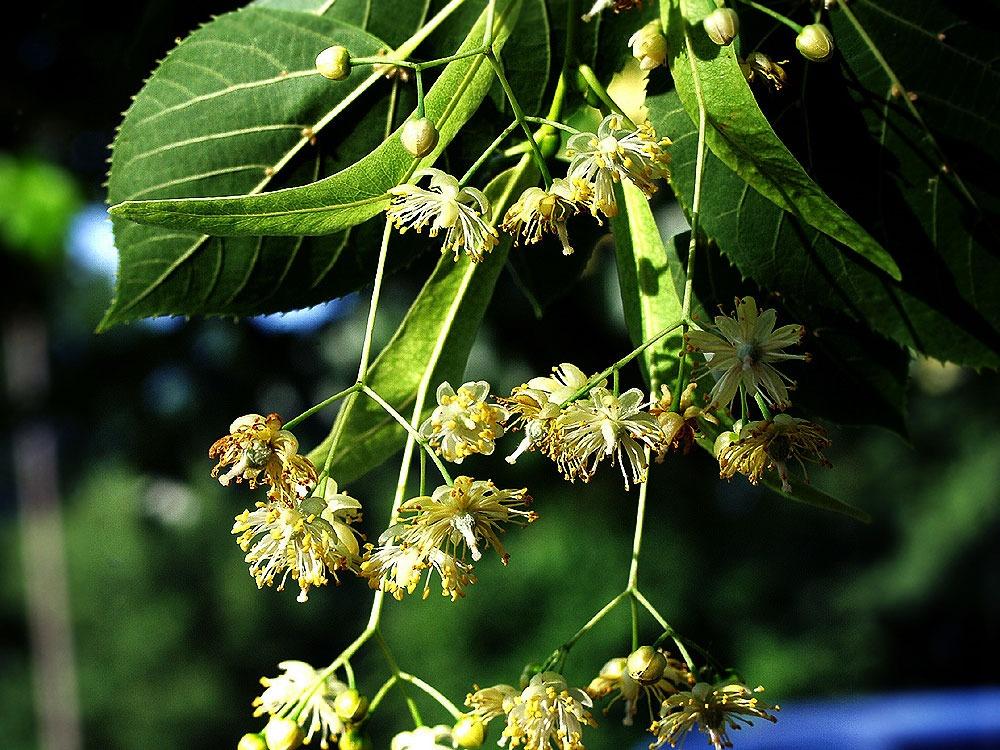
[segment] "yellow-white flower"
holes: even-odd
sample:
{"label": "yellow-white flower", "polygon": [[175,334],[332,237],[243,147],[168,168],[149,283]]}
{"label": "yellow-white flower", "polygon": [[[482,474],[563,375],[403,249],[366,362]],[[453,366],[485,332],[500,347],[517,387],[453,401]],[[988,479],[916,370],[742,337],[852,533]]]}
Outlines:
{"label": "yellow-white flower", "polygon": [[544,750],[553,745],[560,750],[583,750],[582,733],[583,726],[597,726],[588,709],[592,707],[592,701],[585,691],[569,687],[563,676],[554,672],[541,672],[532,678],[527,688],[511,700],[512,704],[507,714],[507,725],[503,731],[500,744],[509,744],[510,749],[524,746],[525,750]]}
{"label": "yellow-white flower", "polygon": [[556,178],[547,190],[536,186],[528,188],[508,210],[500,227],[514,238],[515,244],[537,244],[545,233],[556,234],[560,240],[563,255],[571,255],[574,251],[569,241],[566,224],[567,219],[578,212],[580,207],[575,190],[566,179]]}
{"label": "yellow-white flower", "polygon": [[588,481],[604,458],[611,458],[612,464],[618,463],[628,489],[630,481],[640,483],[646,480],[647,462],[644,448],[656,450],[662,439],[662,432],[656,417],[644,410],[645,398],[640,389],[632,389],[618,396],[603,387],[594,387],[587,396],[571,403],[556,420],[559,431],[556,445],[553,450],[557,455],[556,459],[567,478]]}
{"label": "yellow-white flower", "polygon": [[278,666],[284,673],[272,678],[263,678],[259,681],[265,689],[254,702],[256,716],[268,715],[295,719],[305,732],[304,742],[308,744],[318,734],[321,749],[325,749],[344,731],[344,725],[334,709],[334,703],[338,695],[347,690],[347,686],[339,681],[332,675],[324,675],[307,663],[299,661],[283,661]]}
{"label": "yellow-white flower", "polygon": [[448,382],[441,383],[436,392],[438,405],[427,420],[420,426],[420,431],[435,450],[447,460],[459,464],[468,455],[477,453],[487,455],[493,454],[496,440],[504,434],[503,422],[508,418],[508,412],[503,407],[487,404],[490,387],[486,381],[464,383],[456,392]]}
{"label": "yellow-white flower", "polygon": [[464,559],[466,547],[475,562],[482,558],[480,544],[487,543],[495,549],[505,565],[509,557],[497,534],[503,533],[503,525],[509,523],[526,524],[537,520],[537,514],[523,507],[528,500],[525,489],[511,490],[499,490],[492,481],[474,480],[467,476],[458,476],[452,486],[440,485],[430,497],[419,497],[408,500],[401,507],[401,516],[406,520],[402,536],[415,546],[425,550],[439,548],[453,557]]}
{"label": "yellow-white flower", "polygon": [[463,596],[465,586],[476,583],[471,567],[440,549],[424,549],[405,540],[398,540],[401,526],[397,524],[386,531],[379,539],[379,547],[369,548],[361,567],[361,575],[367,578],[371,588],[385,591],[398,600],[415,591],[425,570],[428,573],[422,595],[426,599],[430,592],[430,573],[437,572],[441,583],[442,594],[454,601]]}
{"label": "yellow-white flower", "polygon": [[[513,389],[510,399],[500,399],[512,416],[509,427],[513,429],[523,428],[525,435],[518,447],[506,460],[513,465],[522,453],[528,450],[540,450],[548,455],[556,419],[561,413],[561,405],[582,390],[588,384],[588,377],[577,367],[570,363],[563,363],[553,368],[552,377],[537,377]],[[603,380],[594,386],[603,387],[608,381]]]}
{"label": "yellow-white flower", "polygon": [[773,722],[777,720],[771,711],[780,710],[759,700],[754,694],[763,691],[759,686],[754,692],[739,683],[715,687],[706,683],[698,683],[688,691],[679,692],[664,700],[661,707],[660,718],[649,730],[656,736],[651,748],[658,748],[667,743],[674,748],[691,731],[696,728],[707,734],[711,743],[716,750],[733,747],[728,729],[739,729],[741,725],[752,725],[752,719],[758,718]]}
{"label": "yellow-white flower", "polygon": [[413,174],[418,179],[426,176],[430,178],[427,190],[412,184],[399,185],[388,191],[392,197],[387,215],[403,233],[411,226],[419,232],[428,227],[430,236],[435,237],[444,230],[443,253],[452,252],[456,260],[463,251],[475,262],[480,262],[498,242],[498,232],[488,223],[491,215],[491,205],[485,195],[476,188],[460,187],[456,178],[438,169],[424,168]]}
{"label": "yellow-white flower", "polygon": [[667,666],[661,678],[651,684],[645,685],[630,677],[626,665],[627,659],[623,657],[611,659],[601,668],[598,677],[594,678],[585,690],[594,699],[601,699],[615,692],[605,711],[605,715],[612,705],[622,699],[625,704],[625,713],[622,724],[631,726],[637,713],[640,700],[645,696],[649,709],[651,722],[653,706],[658,706],[669,695],[689,686],[693,679],[684,664],[667,656]]}
{"label": "yellow-white flower", "polygon": [[692,331],[685,336],[690,350],[705,353],[707,361],[707,372],[719,377],[711,391],[711,408],[718,407],[728,408],[741,388],[750,398],[760,394],[766,402],[778,408],[787,408],[790,404],[787,385],[795,385],[793,381],[778,370],[775,364],[791,360],[805,360],[808,356],[785,353],[784,349],[800,342],[804,334],[802,325],[786,325],[775,329],[776,311],[772,308],[759,313],[754,300],[748,296],[737,302],[735,318],[723,315],[717,316],[712,330]]}
{"label": "yellow-white flower", "polygon": [[455,746],[452,738],[451,727],[444,725],[432,726],[422,726],[410,731],[404,731],[394,736],[390,746],[391,750],[452,750]]}
{"label": "yellow-white flower", "polygon": [[571,136],[567,144],[567,155],[572,158],[568,171],[567,178],[573,187],[578,200],[588,205],[593,215],[601,213],[609,217],[615,217],[618,211],[614,190],[615,183],[628,179],[649,197],[658,189],[656,181],[669,176],[669,155],[664,149],[671,141],[658,138],[648,121],[633,130],[626,128],[620,115],[613,114],[603,119],[596,133],[579,133]]}
{"label": "yellow-white flower", "polygon": [[500,716],[506,716],[514,706],[515,700],[521,693],[511,685],[499,684],[491,687],[482,689],[476,688],[474,692],[467,695],[465,705],[472,709],[472,713],[480,719],[484,724],[488,724],[491,720]]}
{"label": "yellow-white flower", "polygon": [[766,470],[773,468],[777,470],[785,492],[792,492],[788,463],[795,459],[807,480],[806,461],[824,466],[831,466],[823,453],[832,444],[821,427],[807,420],[795,418],[785,414],[776,414],[773,419],[751,422],[734,433],[722,433],[716,443],[716,453],[720,466],[720,477],[728,479],[738,473],[747,477],[755,485]]}
{"label": "yellow-white flower", "polygon": [[[234,480],[238,483],[246,479],[251,489],[261,484],[271,484],[273,495],[286,499],[304,496],[315,484],[317,477],[315,468],[307,458],[298,454],[298,441],[291,432],[281,429],[282,421],[276,413],[267,415],[249,414],[238,418],[231,424],[229,434],[214,442],[209,451],[209,457],[218,460],[211,473],[224,487]],[[221,471],[228,467],[228,471],[220,475]]]}
{"label": "yellow-white flower", "polygon": [[245,559],[259,588],[277,583],[277,589],[282,591],[289,576],[300,586],[299,601],[306,602],[309,588],[326,585],[328,572],[337,580],[337,572],[343,570],[358,571],[360,551],[356,531],[349,525],[360,518],[360,502],[338,491],[335,481],[328,478],[322,496],[312,496],[289,503],[272,499],[265,503],[258,503],[253,511],[246,510],[236,517],[232,533],[237,534],[240,547],[247,553]]}

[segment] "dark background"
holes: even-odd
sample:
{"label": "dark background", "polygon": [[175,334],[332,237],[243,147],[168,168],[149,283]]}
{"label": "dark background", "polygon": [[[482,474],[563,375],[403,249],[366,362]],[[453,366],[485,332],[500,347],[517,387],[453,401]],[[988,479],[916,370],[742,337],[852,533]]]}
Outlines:
{"label": "dark background", "polygon": [[[9,750],[39,748],[38,691],[53,696],[52,678],[75,686],[61,701],[69,750],[78,725],[85,748],[232,747],[241,734],[260,727],[250,714],[258,678],[289,657],[324,665],[363,627],[371,600],[363,580],[317,591],[301,606],[292,592],[257,591],[229,531],[233,516],[253,500],[247,491],[224,491],[210,479],[206,449],[235,416],[252,411],[294,414],[353,380],[364,325],[365,295],[302,317],[143,323],[92,334],[111,292],[109,232],[101,208],[108,147],[120,115],[158,58],[197,24],[237,3],[44,3],[31,9],[7,35],[0,163],[0,214],[6,299],[3,305],[6,443],[0,473],[0,736]],[[1000,631],[1000,489],[997,377],[915,360],[906,439],[876,429],[832,428],[834,468],[813,481],[873,514],[870,526],[780,500],[741,481],[719,483],[709,457],[672,458],[653,470],[641,585],[674,625],[785,705],[801,697],[996,684],[995,644]],[[525,662],[543,658],[624,585],[636,499],[609,470],[588,486],[564,484],[534,455],[509,468],[501,459],[517,442],[509,437],[493,459],[469,459],[468,468],[503,485],[528,484],[542,518],[534,527],[509,532],[510,567],[485,559],[466,600],[388,601],[384,628],[405,669],[425,677],[459,703],[473,683],[515,682]],[[503,391],[567,358],[590,372],[628,351],[611,254],[599,248],[574,293],[556,302],[540,322],[506,274],[465,374]],[[567,677],[584,685],[606,659],[628,651],[628,615],[625,607],[580,643],[568,661]],[[396,466],[392,464],[347,488],[366,505],[365,528],[373,538],[385,524]],[[376,343],[386,342],[433,259],[390,281]],[[72,654],[48,652],[51,672],[41,673],[38,656],[65,617],[72,625]],[[24,484],[58,477],[55,511],[25,501]],[[17,387],[25,343],[44,347],[49,374],[27,367],[29,386]],[[357,660],[358,680],[372,693],[385,676],[378,655]],[[408,722],[401,701],[390,698],[375,737]],[[333,414],[323,414],[299,429],[306,447],[321,438]],[[41,619],[31,628],[25,604],[33,596]],[[57,447],[57,464],[40,451],[51,437]],[[613,734],[593,747],[620,747]],[[646,621],[644,638],[658,635]]]}

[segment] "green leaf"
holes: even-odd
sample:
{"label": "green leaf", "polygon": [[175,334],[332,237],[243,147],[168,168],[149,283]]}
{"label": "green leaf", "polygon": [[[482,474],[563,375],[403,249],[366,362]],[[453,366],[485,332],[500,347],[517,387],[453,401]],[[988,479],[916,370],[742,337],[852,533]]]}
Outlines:
{"label": "green leaf", "polygon": [[[344,82],[331,82],[311,73],[316,52],[336,39],[363,53],[376,52],[383,42],[351,26],[330,18],[263,7],[252,7],[220,17],[193,33],[167,56],[129,108],[115,141],[109,185],[109,203],[142,197],[247,193],[268,186],[307,183],[343,167],[372,150],[380,142],[386,107],[382,101],[373,106],[360,95],[377,82],[357,72]],[[270,312],[308,306],[353,289],[361,280],[332,277],[328,272],[337,259],[344,239],[254,239],[224,240],[114,220],[115,238],[121,256],[116,296],[100,327],[152,315]],[[337,117],[350,101],[351,122]],[[316,137],[315,144],[302,134],[307,125]]]}
{"label": "green leaf", "polygon": [[[988,321],[956,292],[955,283],[933,257],[919,256],[925,268],[907,266],[905,281],[896,283],[853,256],[816,229],[803,225],[796,216],[777,207],[710,152],[706,159],[700,226],[743,274],[765,289],[778,292],[806,320],[825,321],[831,310],[867,326],[895,342],[940,359],[975,366],[1000,367],[1000,339],[995,322]],[[673,137],[672,187],[687,210],[693,193],[696,129],[674,91],[649,98],[650,117],[658,131]],[[911,249],[907,241],[899,249]]]}
{"label": "green leaf", "polygon": [[867,512],[827,494],[807,483],[793,477],[789,480],[793,490],[789,493],[782,491],[780,481],[769,477],[763,481],[767,488],[784,498],[838,514],[847,516],[864,523],[871,523],[871,517]]}
{"label": "green leaf", "polygon": [[744,77],[732,46],[720,47],[711,42],[701,26],[701,20],[716,8],[715,0],[661,0],[662,19],[667,33],[670,68],[680,99],[691,120],[698,121],[699,99],[703,102],[707,115],[706,143],[713,154],[735,172],[750,186],[780,207],[794,214],[807,224],[838,240],[898,281],[900,272],[893,258],[873,237],[826,195],[807,173],[778,137],[761,111]]}
{"label": "green leaf", "polygon": [[[487,306],[510,249],[510,238],[504,237],[482,264],[473,264],[464,257],[457,262],[449,255],[443,256],[392,338],[369,368],[368,385],[401,413],[409,418],[419,394],[422,412],[429,412],[434,403],[425,406],[424,397],[445,380],[458,384]],[[330,436],[309,455],[318,466],[324,465],[332,444],[332,436],[340,433],[331,462],[331,475],[340,483],[351,482],[382,463],[399,450],[405,437],[403,428],[370,399],[360,396],[347,402],[339,414]],[[529,157],[525,155],[516,167],[508,169],[492,181],[485,191],[495,206],[495,216],[501,216],[514,197],[538,179]]]}
{"label": "green leaf", "polygon": [[[664,244],[648,200],[641,190],[630,183],[622,182],[615,187],[620,214],[610,221],[615,239],[618,276],[626,323],[633,345],[638,346],[664,329],[681,321],[684,272]],[[682,346],[682,331],[678,329],[644,351],[640,358],[643,374],[654,391],[662,384],[672,384],[676,373],[677,355]]]}
{"label": "green leaf", "polygon": [[[323,235],[341,231],[375,216],[387,206],[389,189],[409,178],[418,167],[430,165],[476,110],[492,84],[493,72],[483,56],[473,56],[450,63],[425,97],[426,114],[438,127],[440,139],[435,151],[421,160],[414,159],[402,146],[398,131],[370,154],[337,174],[305,186],[239,197],[125,202],[112,208],[113,216],[180,230],[227,236]],[[501,0],[497,5],[494,29],[494,48],[500,50],[516,21],[521,0]],[[473,49],[481,44],[485,25],[484,14],[470,32],[460,50]]]}
{"label": "green leaf", "polygon": [[[503,61],[505,72],[520,105],[528,115],[546,115],[541,109],[552,63],[549,17],[544,0],[525,0],[509,42],[505,47]],[[495,82],[490,92],[490,96],[498,111],[509,114],[512,120],[513,115],[499,82]]]}

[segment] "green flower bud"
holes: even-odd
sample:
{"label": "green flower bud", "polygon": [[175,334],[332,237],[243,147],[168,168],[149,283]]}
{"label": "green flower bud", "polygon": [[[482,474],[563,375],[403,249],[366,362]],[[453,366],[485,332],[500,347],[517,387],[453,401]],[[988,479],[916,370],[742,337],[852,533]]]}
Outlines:
{"label": "green flower bud", "polygon": [[703,19],[703,25],[710,39],[715,43],[721,46],[727,46],[735,39],[739,32],[739,16],[735,10],[728,8],[718,8]]}
{"label": "green flower bud", "polygon": [[626,669],[630,677],[641,684],[649,685],[655,683],[661,679],[667,666],[667,659],[662,653],[652,646],[642,646],[636,650],[627,658]]}
{"label": "green flower bud", "polygon": [[302,744],[304,735],[301,728],[294,720],[286,718],[272,717],[262,732],[269,750],[294,750]]}
{"label": "green flower bud", "polygon": [[351,57],[349,51],[343,46],[336,45],[324,49],[316,58],[315,63],[317,71],[324,77],[331,80],[342,80],[348,77],[351,71]]}
{"label": "green flower bud", "polygon": [[428,118],[424,117],[407,121],[403,126],[401,134],[401,141],[405,149],[414,157],[421,158],[432,152],[439,140],[439,133],[434,124]]}
{"label": "green flower bud", "polygon": [[237,750],[268,750],[266,741],[260,733],[247,733],[238,741]]}
{"label": "green flower bud", "polygon": [[452,730],[452,737],[455,743],[461,748],[478,748],[483,744],[485,737],[485,727],[480,718],[471,714],[465,714],[457,721]]}
{"label": "green flower bud", "polygon": [[343,733],[338,742],[338,750],[371,750],[372,744],[369,737],[356,730],[348,730]]}
{"label": "green flower bud", "polygon": [[561,139],[558,133],[548,132],[539,140],[539,148],[544,158],[548,159],[554,157],[561,145]]}
{"label": "green flower bud", "polygon": [[365,717],[367,712],[369,703],[367,698],[359,694],[357,690],[349,689],[340,693],[334,700],[334,709],[338,717],[346,723],[356,723]]}
{"label": "green flower bud", "polygon": [[805,58],[813,62],[825,62],[833,56],[835,49],[835,44],[831,32],[822,24],[816,23],[804,26],[795,41],[796,47]]}

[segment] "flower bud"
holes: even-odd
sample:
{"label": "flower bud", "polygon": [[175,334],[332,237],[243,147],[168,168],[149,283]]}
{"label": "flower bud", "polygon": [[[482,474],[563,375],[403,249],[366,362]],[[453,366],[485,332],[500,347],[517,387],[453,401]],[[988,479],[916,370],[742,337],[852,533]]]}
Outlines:
{"label": "flower bud", "polygon": [[735,10],[728,8],[718,8],[704,18],[703,25],[710,39],[715,43],[721,46],[727,46],[735,39],[739,32],[739,16]]}
{"label": "flower bud", "polygon": [[485,727],[482,721],[476,716],[469,714],[465,714],[457,721],[452,730],[452,738],[459,748],[478,748],[483,744],[485,737]]}
{"label": "flower bud", "polygon": [[831,33],[823,24],[815,23],[804,26],[795,41],[796,47],[805,58],[813,62],[825,62],[833,56],[835,49],[835,44]]}
{"label": "flower bud", "polygon": [[351,729],[344,732],[341,736],[338,742],[338,750],[371,750],[372,746],[370,738],[359,731]]}
{"label": "flower bud", "polygon": [[316,58],[315,64],[318,72],[327,79],[340,81],[347,78],[351,71],[351,57],[349,52],[344,46],[336,45],[324,49]]}
{"label": "flower bud", "polygon": [[628,43],[632,50],[632,55],[639,61],[641,70],[650,70],[663,65],[666,59],[667,51],[667,43],[658,21],[652,21],[641,28],[631,36]]}
{"label": "flower bud", "polygon": [[561,145],[561,139],[558,133],[548,132],[539,141],[539,148],[544,158],[549,159],[555,156],[558,152]]}
{"label": "flower bud", "polygon": [[349,689],[340,693],[334,700],[334,709],[338,717],[346,723],[355,723],[361,720],[366,715],[369,703],[367,698],[354,689]]}
{"label": "flower bud", "polygon": [[439,140],[439,133],[434,124],[428,118],[424,117],[407,121],[403,126],[401,134],[401,141],[405,149],[414,157],[421,158],[432,152]]}
{"label": "flower bud", "polygon": [[301,745],[304,737],[301,727],[293,720],[288,718],[282,718],[273,716],[263,730],[263,735],[269,750],[294,750]]}
{"label": "flower bud", "polygon": [[258,733],[247,733],[238,741],[237,750],[268,750],[267,745],[262,735]]}
{"label": "flower bud", "polygon": [[542,671],[542,665],[537,663],[529,663],[525,665],[519,678],[519,686],[522,690],[526,688],[533,677]]}
{"label": "flower bud", "polygon": [[652,646],[642,646],[636,650],[627,658],[626,667],[629,677],[641,684],[650,685],[661,679],[667,666],[667,659],[662,653]]}

